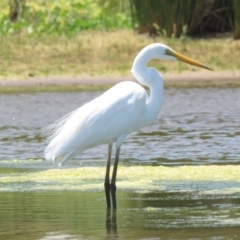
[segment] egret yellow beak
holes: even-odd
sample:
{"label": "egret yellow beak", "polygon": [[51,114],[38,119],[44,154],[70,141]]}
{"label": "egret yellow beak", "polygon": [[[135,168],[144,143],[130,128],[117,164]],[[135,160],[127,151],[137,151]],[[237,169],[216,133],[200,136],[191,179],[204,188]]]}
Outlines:
{"label": "egret yellow beak", "polygon": [[175,57],[180,61],[182,61],[191,65],[192,65],[206,69],[213,71],[212,69],[199,62],[185,56],[181,54],[174,51],[172,51],[168,49],[166,52],[167,55],[170,55]]}
{"label": "egret yellow beak", "polygon": [[175,52],[175,57],[179,60],[187,63],[191,65],[192,65],[206,69],[213,71],[212,69],[206,66],[201,63],[194,60],[183,55],[179,53]]}

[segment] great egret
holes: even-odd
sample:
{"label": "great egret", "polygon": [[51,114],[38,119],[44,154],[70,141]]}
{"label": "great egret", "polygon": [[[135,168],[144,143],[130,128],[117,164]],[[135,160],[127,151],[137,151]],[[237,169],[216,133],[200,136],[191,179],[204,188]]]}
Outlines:
{"label": "great egret", "polygon": [[[126,136],[132,132],[153,122],[157,117],[161,107],[163,94],[163,78],[155,68],[147,68],[147,63],[152,59],[178,60],[203,68],[211,70],[210,68],[196,61],[186,57],[176,52],[164,44],[157,43],[153,43],[142,49],[135,59],[131,71],[133,75],[141,84],[150,88],[150,95],[148,95],[144,88],[139,84],[129,81],[122,82],[114,86],[99,97],[82,106],[50,126],[54,133],[50,138],[50,142],[44,153],[46,160],[51,161],[55,164],[61,165],[66,161],[80,154],[86,150],[102,144],[108,144],[108,155],[104,187],[105,185],[105,191],[107,207],[111,207],[110,191],[112,199],[112,206],[116,209],[116,179],[120,150],[123,141]],[[116,143],[116,149],[115,160],[112,174],[111,183],[109,178],[112,147],[112,143]]]}

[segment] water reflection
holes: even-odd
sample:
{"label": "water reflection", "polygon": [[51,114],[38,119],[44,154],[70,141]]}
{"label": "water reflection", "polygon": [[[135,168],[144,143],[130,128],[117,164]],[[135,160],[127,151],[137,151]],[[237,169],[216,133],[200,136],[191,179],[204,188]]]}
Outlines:
{"label": "water reflection", "polygon": [[203,198],[195,199],[192,194],[166,193],[142,193],[118,191],[119,207],[116,211],[110,211],[106,209],[104,196],[104,192],[64,192],[30,193],[1,193],[0,204],[1,211],[0,218],[0,239],[52,239],[144,239],[238,239],[239,235],[240,219],[240,196],[228,195],[206,199]]}
{"label": "water reflection", "polygon": [[106,239],[109,240],[115,239],[119,239],[118,235],[117,226],[117,213],[116,209],[107,209],[106,212]]}

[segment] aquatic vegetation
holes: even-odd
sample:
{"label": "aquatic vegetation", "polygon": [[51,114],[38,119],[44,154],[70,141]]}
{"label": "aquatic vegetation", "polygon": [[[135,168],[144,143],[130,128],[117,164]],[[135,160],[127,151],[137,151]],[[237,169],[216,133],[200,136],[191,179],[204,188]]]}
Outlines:
{"label": "aquatic vegetation", "polygon": [[[118,172],[118,177],[117,188],[120,190],[127,190],[139,192],[157,191],[162,192],[197,192],[197,195],[228,194],[240,194],[240,167],[231,165],[223,166],[217,166],[209,165],[207,166],[182,166],[178,167],[152,166],[130,166],[128,167],[120,166]],[[1,180],[0,187],[0,192],[33,191],[103,191],[103,181],[105,173],[105,167],[77,167],[72,165],[66,166],[60,169],[52,166],[43,160],[14,160],[10,161],[0,161],[1,168],[0,175]]]}

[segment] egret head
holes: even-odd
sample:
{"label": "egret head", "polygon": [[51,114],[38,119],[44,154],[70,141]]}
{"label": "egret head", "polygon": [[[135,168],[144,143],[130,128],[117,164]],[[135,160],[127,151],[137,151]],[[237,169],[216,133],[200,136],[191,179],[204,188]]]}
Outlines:
{"label": "egret head", "polygon": [[144,65],[152,59],[156,59],[173,60],[177,60],[199,67],[210,70],[212,70],[212,69],[199,62],[185,56],[175,51],[169,47],[163,44],[159,43],[153,43],[149,45],[142,49],[135,59],[134,64],[138,62],[140,65],[144,64]]}
{"label": "egret head", "polygon": [[147,64],[150,60],[155,59],[159,59],[176,61],[176,60],[180,61],[202,68],[210,70],[212,70],[212,69],[201,63],[185,56],[175,51],[169,47],[163,44],[159,43],[152,43],[141,50],[139,54],[136,57],[133,63],[132,69],[131,70],[132,74],[136,77],[141,84],[146,85],[146,79],[150,79],[150,76],[146,76],[150,73],[146,70]]}

